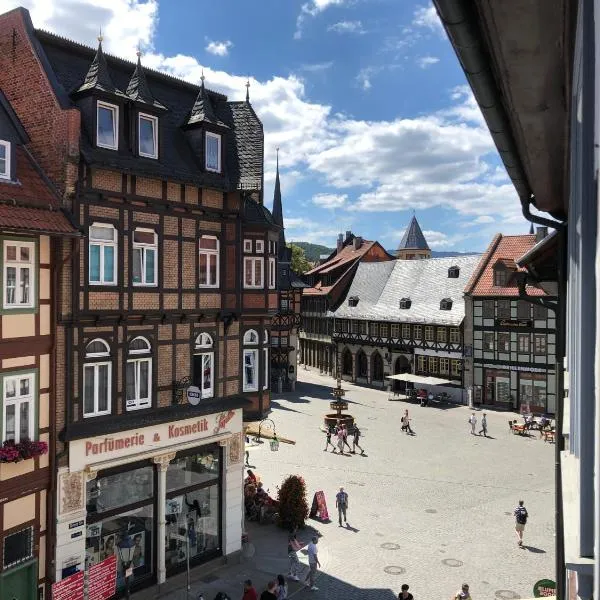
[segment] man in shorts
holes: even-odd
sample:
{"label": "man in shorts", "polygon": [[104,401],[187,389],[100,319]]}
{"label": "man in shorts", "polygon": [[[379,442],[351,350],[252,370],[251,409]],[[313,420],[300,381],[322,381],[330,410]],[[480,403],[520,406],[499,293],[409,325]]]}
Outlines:
{"label": "man in shorts", "polygon": [[523,534],[528,517],[528,513],[524,505],[524,501],[519,499],[519,505],[514,509],[515,523],[515,530],[517,535],[518,541],[518,546],[522,547],[523,543]]}

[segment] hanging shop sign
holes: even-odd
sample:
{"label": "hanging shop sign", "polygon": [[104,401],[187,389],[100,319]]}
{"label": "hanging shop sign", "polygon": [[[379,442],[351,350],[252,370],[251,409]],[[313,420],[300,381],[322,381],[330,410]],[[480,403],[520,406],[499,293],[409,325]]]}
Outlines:
{"label": "hanging shop sign", "polygon": [[241,430],[241,410],[228,411],[186,420],[152,426],[109,435],[77,440],[70,442],[69,465],[71,471],[79,471],[90,465],[97,463],[156,450],[162,450],[174,446],[205,439],[224,433],[228,429],[235,431]]}
{"label": "hanging shop sign", "polygon": [[543,579],[536,582],[533,587],[533,593],[535,598],[546,597],[552,597],[556,596],[556,585],[555,581],[547,579]]}
{"label": "hanging shop sign", "polygon": [[495,319],[495,326],[498,327],[523,328],[531,328],[533,324],[531,320],[521,319]]}
{"label": "hanging shop sign", "polygon": [[84,571],[80,571],[57,582],[52,585],[52,596],[53,600],[83,600],[84,596]]}
{"label": "hanging shop sign", "polygon": [[195,386],[189,386],[186,391],[186,396],[189,404],[195,406],[199,404],[201,399],[201,391],[199,387]]}

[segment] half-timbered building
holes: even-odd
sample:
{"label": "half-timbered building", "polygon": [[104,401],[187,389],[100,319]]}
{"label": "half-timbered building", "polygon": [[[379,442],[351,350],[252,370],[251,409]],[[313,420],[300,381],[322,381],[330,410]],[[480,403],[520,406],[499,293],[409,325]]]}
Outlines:
{"label": "half-timbered building", "polygon": [[272,214],[275,222],[280,228],[277,250],[278,254],[278,271],[277,276],[278,306],[277,313],[273,316],[271,334],[271,389],[281,392],[294,390],[297,378],[298,350],[298,331],[301,324],[301,297],[304,288],[309,286],[291,269],[292,251],[287,247],[285,239],[283,212],[278,159],[277,165]]}
{"label": "half-timbered building", "polygon": [[[462,291],[479,259],[479,255],[415,260],[399,260],[375,264],[365,263],[359,265],[353,281],[343,302],[332,314],[334,321],[333,338],[336,344],[339,373],[343,379],[382,388],[386,386],[386,375],[411,373],[442,378],[455,382],[459,388],[463,388],[463,323],[465,314]],[[457,401],[462,401],[462,390],[454,394]],[[401,382],[397,382],[398,389],[402,389]]]}
{"label": "half-timbered building", "polygon": [[347,230],[345,237],[340,233],[338,237],[336,249],[326,260],[303,275],[310,287],[304,290],[301,302],[302,328],[300,332],[300,362],[307,366],[317,368],[322,372],[332,375],[336,372],[336,345],[332,338],[333,328],[333,320],[330,316],[331,311],[335,311],[345,296],[360,263],[392,261],[393,257],[376,241],[367,241]]}
{"label": "half-timbered building", "polygon": [[473,404],[538,413],[555,413],[556,383],[556,321],[553,298],[540,286],[527,285],[524,291],[527,296],[544,301],[535,305],[520,296],[519,278],[525,276],[525,270],[518,268],[516,262],[545,236],[546,230],[539,227],[537,234],[521,235],[496,234],[464,291],[468,317],[472,324],[465,342],[469,350],[468,386],[472,388]]}
{"label": "half-timbered building", "polygon": [[[57,496],[50,520],[54,542],[47,555],[55,582],[117,554],[117,546],[135,544],[137,557],[129,581],[133,589],[164,581],[184,569],[189,555],[191,566],[240,551],[241,544],[242,419],[260,416],[270,409],[270,320],[277,307],[277,245],[279,229],[263,204],[263,128],[247,97],[238,103],[206,88],[203,79],[199,86],[144,68],[139,54],[135,63],[104,55],[101,38],[96,50],[33,28],[27,11],[19,9],[0,16],[0,81],[40,155],[40,160],[86,238],[57,245],[56,259],[62,267],[57,285],[56,348],[56,409],[52,420],[57,436],[55,482]],[[119,590],[126,586],[123,565],[117,558]],[[191,544],[180,534],[187,529]]]}
{"label": "half-timbered building", "polygon": [[52,417],[56,400],[53,371],[54,317],[56,281],[60,268],[55,251],[58,238],[79,235],[72,222],[61,210],[58,195],[28,148],[30,137],[0,89],[0,259],[2,266],[0,282],[0,424],[2,435],[0,442],[0,598],[34,599],[43,594],[47,576],[45,556],[52,543],[48,536],[47,499],[51,491],[51,468],[53,461],[48,449],[52,444]]}

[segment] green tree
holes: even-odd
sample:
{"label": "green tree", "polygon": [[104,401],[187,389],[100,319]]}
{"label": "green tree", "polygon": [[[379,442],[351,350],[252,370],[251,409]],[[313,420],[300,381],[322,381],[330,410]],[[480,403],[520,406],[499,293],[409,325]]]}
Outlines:
{"label": "green tree", "polygon": [[287,246],[292,250],[292,254],[291,267],[294,272],[298,274],[303,274],[311,269],[311,265],[307,259],[304,250],[300,247],[292,243]]}
{"label": "green tree", "polygon": [[290,475],[284,481],[278,491],[278,499],[279,505],[278,522],[281,527],[286,528],[291,531],[305,526],[305,522],[309,515],[309,510],[305,480],[300,475]]}

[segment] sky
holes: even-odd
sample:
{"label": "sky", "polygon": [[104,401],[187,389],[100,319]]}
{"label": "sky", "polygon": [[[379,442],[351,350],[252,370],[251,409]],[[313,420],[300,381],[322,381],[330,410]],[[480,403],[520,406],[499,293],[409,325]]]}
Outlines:
{"label": "sky", "polygon": [[265,204],[271,207],[278,147],[280,172],[287,239],[334,245],[338,233],[350,230],[366,239],[377,239],[388,249],[396,248],[411,217],[415,213],[433,250],[484,251],[495,233],[528,233],[529,225],[521,215],[517,194],[506,175],[479,110],[430,0],[109,0],[0,0],[0,13],[20,5],[29,9],[35,26],[95,47],[100,27],[106,52],[134,61],[136,49],[141,46],[143,64],[198,84],[203,70],[206,86],[236,100],[244,99],[248,79],[251,101],[265,129]]}

